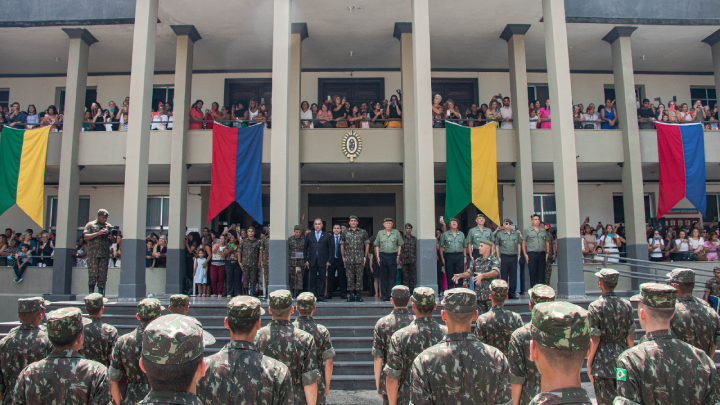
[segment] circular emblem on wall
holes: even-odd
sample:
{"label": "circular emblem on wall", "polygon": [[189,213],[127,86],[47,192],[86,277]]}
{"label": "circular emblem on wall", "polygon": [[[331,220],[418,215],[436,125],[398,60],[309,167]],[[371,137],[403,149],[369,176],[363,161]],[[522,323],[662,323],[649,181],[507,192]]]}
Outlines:
{"label": "circular emblem on wall", "polygon": [[350,159],[351,163],[359,156],[362,150],[362,143],[361,139],[358,134],[354,131],[350,131],[343,137],[342,144],[342,151],[345,156]]}

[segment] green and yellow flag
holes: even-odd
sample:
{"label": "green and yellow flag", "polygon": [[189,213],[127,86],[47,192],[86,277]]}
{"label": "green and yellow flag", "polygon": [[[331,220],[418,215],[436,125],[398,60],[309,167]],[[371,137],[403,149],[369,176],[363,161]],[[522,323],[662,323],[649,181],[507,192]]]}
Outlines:
{"label": "green and yellow flag", "polygon": [[446,127],[446,191],[445,214],[446,220],[455,216],[472,203],[496,224],[500,224],[498,202],[496,126],[492,123],[479,127],[470,128],[447,122]]}
{"label": "green and yellow flag", "polygon": [[0,134],[0,215],[16,204],[35,222],[42,227],[43,221],[44,180],[48,138],[50,126],[29,130],[15,129],[5,126]]}

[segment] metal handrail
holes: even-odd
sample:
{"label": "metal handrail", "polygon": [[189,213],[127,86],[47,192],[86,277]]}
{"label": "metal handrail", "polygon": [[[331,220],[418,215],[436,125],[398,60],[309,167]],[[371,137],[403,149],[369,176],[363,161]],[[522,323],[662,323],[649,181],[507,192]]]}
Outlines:
{"label": "metal handrail", "polygon": [[[654,282],[658,282],[659,280],[658,279],[641,276],[635,275],[626,275],[621,273],[619,277],[624,277],[631,278],[647,280]],[[596,272],[592,270],[589,270],[583,269],[583,272],[596,274]]]}
{"label": "metal handrail", "polygon": [[[632,266],[639,267],[644,267],[658,270],[665,271],[665,269],[658,268],[654,266],[662,266],[675,268],[682,267],[677,265],[678,262],[670,262],[676,264],[672,264],[663,262],[655,262],[642,260],[625,257],[622,259],[629,262],[635,262],[641,264],[632,264]],[[691,267],[683,265],[682,268],[685,268],[693,270],[697,272],[708,272],[714,275],[714,270],[710,270],[706,269]],[[648,263],[654,265],[652,266],[643,266],[642,263]],[[605,257],[613,257],[602,254],[596,256]],[[681,263],[687,263],[686,261]]]}

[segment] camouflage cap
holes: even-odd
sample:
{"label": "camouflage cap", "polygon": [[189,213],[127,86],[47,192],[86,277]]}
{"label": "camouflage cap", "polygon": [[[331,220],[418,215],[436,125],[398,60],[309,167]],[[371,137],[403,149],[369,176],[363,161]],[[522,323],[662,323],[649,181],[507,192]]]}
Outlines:
{"label": "camouflage cap", "polygon": [[500,299],[507,299],[508,295],[509,288],[508,284],[505,280],[499,279],[495,279],[490,283],[491,295],[493,298]]}
{"label": "camouflage cap", "polygon": [[456,288],[445,291],[444,297],[442,303],[444,310],[454,313],[465,313],[472,312],[477,310],[477,296],[475,292],[466,288]]}
{"label": "camouflage cap", "polygon": [[359,220],[357,216],[353,215],[349,216],[350,221],[352,219]]}
{"label": "camouflage cap", "polygon": [[88,318],[83,318],[80,309],[73,307],[67,307],[52,311],[47,314],[47,328],[48,336],[52,338],[62,338],[72,336],[82,329],[83,329],[84,325],[92,322]]}
{"label": "camouflage cap", "polygon": [[301,230],[303,229],[302,226],[298,225],[295,225],[294,228],[294,230]]}
{"label": "camouflage cap", "polygon": [[170,306],[173,307],[185,307],[189,306],[189,298],[187,295],[181,294],[175,294],[177,295],[172,295],[170,298]]}
{"label": "camouflage cap", "polygon": [[154,318],[161,314],[159,313],[166,308],[161,305],[159,300],[152,298],[147,298],[139,302],[137,306],[137,313],[141,319],[145,319]]}
{"label": "camouflage cap", "polygon": [[555,291],[550,287],[546,285],[542,284],[538,284],[528,291],[530,299],[530,304],[534,305],[545,302],[553,302],[555,299]]}
{"label": "camouflage cap", "polygon": [[45,300],[41,297],[35,297],[31,298],[18,299],[18,313],[29,313],[41,310],[42,309],[46,309],[51,303]]}
{"label": "camouflage cap", "polygon": [[271,309],[277,309],[279,310],[287,308],[292,305],[292,296],[289,290],[278,290],[269,294],[269,305]]}
{"label": "camouflage cap", "polygon": [[671,271],[668,275],[668,283],[695,283],[695,271],[691,269],[681,268],[676,268]]}
{"label": "camouflage cap", "polygon": [[108,210],[104,209],[99,209],[97,213],[98,216],[109,216],[109,214]]}
{"label": "camouflage cap", "polygon": [[427,308],[430,307],[434,307],[435,303],[435,292],[432,288],[426,287],[418,287],[413,290],[413,296],[412,294],[413,301],[416,305]]}
{"label": "camouflage cap", "polygon": [[255,228],[251,226],[251,227],[246,228],[246,232],[250,231],[251,230],[254,232],[256,232]]}
{"label": "camouflage cap", "polygon": [[256,322],[260,316],[265,314],[264,310],[261,306],[260,300],[254,297],[248,296],[239,296],[232,299],[227,305],[228,317],[236,324],[246,324]]}
{"label": "camouflage cap", "polygon": [[411,296],[410,291],[408,287],[403,285],[397,285],[399,286],[394,286],[391,291],[391,296],[392,298],[401,299],[406,299],[410,297]]}
{"label": "camouflage cap", "polygon": [[594,274],[602,280],[609,283],[617,284],[619,280],[620,273],[616,270],[608,268],[604,268]]}
{"label": "camouflage cap", "polygon": [[590,326],[588,318],[588,311],[574,304],[567,302],[547,302],[536,305],[532,312],[531,331],[533,340],[542,345],[553,349],[574,350],[588,348],[590,343]]}
{"label": "camouflage cap", "polygon": [[413,225],[410,223],[406,223],[405,226],[405,228],[409,228],[408,227],[412,229],[413,229]]}
{"label": "camouflage cap", "polygon": [[677,295],[677,290],[670,286],[664,284],[654,283],[644,283],[640,285],[640,294],[635,295],[630,298],[630,301],[636,302],[640,302],[648,306],[658,308],[674,308],[675,306]]}
{"label": "camouflage cap", "polygon": [[394,220],[393,219],[388,217],[389,218],[384,218],[383,220],[383,224],[385,222],[394,222]]}
{"label": "camouflage cap", "polygon": [[150,323],[143,333],[142,350],[143,358],[155,364],[172,365],[183,364],[193,360],[203,355],[206,345],[211,345],[215,343],[214,337],[203,330],[201,325],[195,318],[177,314],[169,314],[161,317]]}
{"label": "camouflage cap", "polygon": [[102,308],[109,300],[98,293],[93,293],[88,295],[84,299],[85,303],[85,307],[87,311],[96,311]]}
{"label": "camouflage cap", "polygon": [[315,294],[308,292],[304,292],[297,296],[297,305],[298,309],[307,310],[315,308],[316,299]]}

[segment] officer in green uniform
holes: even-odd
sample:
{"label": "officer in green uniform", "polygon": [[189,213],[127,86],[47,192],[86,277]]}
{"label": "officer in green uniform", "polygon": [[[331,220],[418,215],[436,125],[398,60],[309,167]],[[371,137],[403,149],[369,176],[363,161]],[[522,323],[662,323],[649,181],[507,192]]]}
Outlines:
{"label": "officer in green uniform", "polygon": [[503,227],[497,233],[494,240],[500,264],[500,278],[508,282],[509,292],[508,298],[513,299],[517,298],[516,292],[517,284],[517,266],[521,251],[522,238],[518,232],[512,229],[513,221],[507,218],[503,222]]}
{"label": "officer in green uniform", "polygon": [[108,228],[113,227],[107,221],[109,215],[108,211],[104,209],[100,209],[96,220],[87,223],[83,232],[83,236],[88,245],[87,252],[87,264],[89,277],[88,281],[90,294],[94,292],[97,284],[100,295],[104,295],[105,286],[107,278],[109,249],[110,244],[109,241]]}
{"label": "officer in green uniform", "polygon": [[458,220],[452,217],[449,221],[450,229],[443,233],[439,241],[439,254],[446,271],[446,275],[449,289],[455,288],[457,286],[453,280],[455,275],[463,273],[467,262],[467,252],[465,239],[465,235],[458,228]]}
{"label": "officer in green uniform", "polygon": [[550,245],[546,230],[540,224],[540,219],[538,215],[532,215],[532,225],[525,229],[522,236],[523,242],[522,246],[524,255],[529,267],[530,283],[531,288],[538,284],[543,284],[545,277],[545,270],[546,264],[549,254]]}
{"label": "officer in green uniform", "polygon": [[479,258],[480,254],[478,250],[481,240],[488,240],[495,243],[495,236],[491,230],[485,226],[487,218],[482,214],[478,214],[476,218],[477,226],[469,230],[467,236],[466,240],[469,252],[471,254],[473,259]]}
{"label": "officer in green uniform", "polygon": [[377,263],[380,267],[380,273],[381,293],[383,301],[389,302],[391,290],[395,285],[397,265],[401,263],[401,252],[403,241],[402,236],[398,230],[392,228],[394,223],[393,218],[385,218],[383,224],[385,229],[378,232],[374,242],[376,258]]}
{"label": "officer in green uniform", "polygon": [[303,272],[304,260],[302,256],[305,243],[305,236],[300,225],[296,225],[294,228],[294,235],[288,238],[289,254],[289,269],[290,289],[292,292],[292,297],[295,298],[300,290],[303,288]]}

